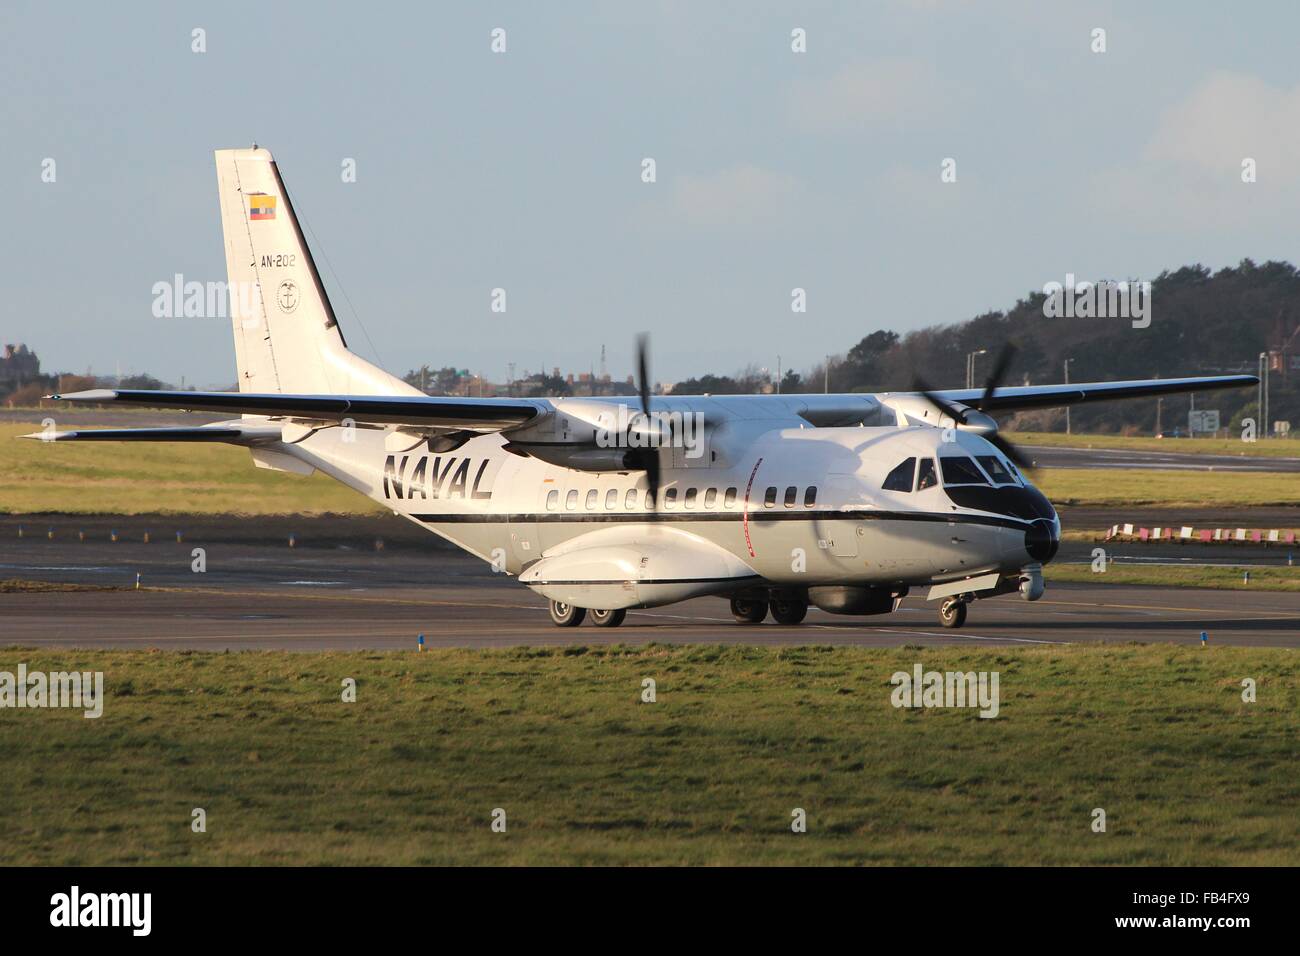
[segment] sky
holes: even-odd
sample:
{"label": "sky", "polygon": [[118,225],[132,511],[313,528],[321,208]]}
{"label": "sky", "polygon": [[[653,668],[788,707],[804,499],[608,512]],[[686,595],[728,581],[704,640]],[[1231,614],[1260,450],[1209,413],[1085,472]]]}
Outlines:
{"label": "sky", "polygon": [[[226,386],[236,379],[229,319],[153,317],[155,282],[225,280],[212,150],[258,143],[274,152],[351,347],[399,375],[420,365],[465,367],[497,381],[543,368],[598,369],[602,344],[616,379],[632,372],[635,335],[650,332],[653,376],[662,382],[754,366],[808,369],[880,327],[899,331],[966,320],[1073,274],[1081,278],[1147,278],[1195,261],[1217,269],[1245,258],[1295,260],[1300,217],[1300,6],[1289,3],[712,2],[67,4],[6,1],[0,8],[0,184],[4,197],[0,231],[0,342],[27,342],[47,371],[149,373],[175,384]],[[792,312],[792,290],[805,289],[807,312]],[[495,288],[506,290],[506,312],[491,311]],[[493,30],[505,30],[505,52],[492,51]],[[793,51],[793,30],[804,30],[807,52]],[[1244,160],[1254,160],[1255,182],[1242,182]]]}

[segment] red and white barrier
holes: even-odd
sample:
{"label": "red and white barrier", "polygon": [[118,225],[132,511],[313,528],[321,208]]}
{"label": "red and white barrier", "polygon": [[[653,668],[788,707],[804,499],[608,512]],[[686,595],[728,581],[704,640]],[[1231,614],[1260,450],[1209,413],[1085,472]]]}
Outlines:
{"label": "red and white barrier", "polygon": [[1294,546],[1297,542],[1297,531],[1281,529],[1256,529],[1234,528],[1196,529],[1189,526],[1181,526],[1175,534],[1175,528],[1165,527],[1146,528],[1127,523],[1114,525],[1105,533],[1104,540],[1126,540],[1144,542],[1156,541],[1185,543],[1191,541],[1205,544],[1220,543]]}

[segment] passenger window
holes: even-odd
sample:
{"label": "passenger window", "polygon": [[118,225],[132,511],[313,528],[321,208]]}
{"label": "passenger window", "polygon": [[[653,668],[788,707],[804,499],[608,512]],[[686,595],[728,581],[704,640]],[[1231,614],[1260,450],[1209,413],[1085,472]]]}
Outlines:
{"label": "passenger window", "polygon": [[697,496],[697,488],[691,487],[685,492],[684,501],[684,506],[689,509],[695,507]]}
{"label": "passenger window", "polygon": [[605,508],[608,510],[612,510],[617,507],[618,495],[618,490],[612,488],[607,491],[605,499]]}
{"label": "passenger window", "polygon": [[643,500],[645,509],[652,512],[656,507],[655,492],[647,490]]}
{"label": "passenger window", "polygon": [[637,490],[635,488],[627,490],[624,506],[626,510],[631,510],[635,508],[637,503]]}
{"label": "passenger window", "polygon": [[940,460],[945,486],[979,484],[988,486],[988,481],[978,469],[972,459],[965,457],[942,456]]}
{"label": "passenger window", "polygon": [[917,490],[923,490],[937,485],[938,481],[935,467],[933,459],[925,458],[920,460],[917,479]]}
{"label": "passenger window", "polygon": [[1015,480],[999,458],[995,456],[977,456],[976,459],[995,484],[1016,484]]}
{"label": "passenger window", "polygon": [[571,511],[576,509],[578,497],[578,492],[575,488],[568,491],[566,498],[566,509]]}
{"label": "passenger window", "polygon": [[816,486],[809,486],[806,491],[804,497],[804,507],[809,508],[814,507],[816,502],[817,490]]}
{"label": "passenger window", "polygon": [[548,494],[546,500],[546,509],[550,511],[558,510],[559,494],[558,490],[551,490]]}
{"label": "passenger window", "polygon": [[675,506],[678,494],[678,489],[674,487],[666,490],[664,494],[664,504],[665,508],[670,508]]}
{"label": "passenger window", "polygon": [[915,471],[916,461],[915,457],[909,457],[888,473],[881,487],[885,490],[910,493],[913,488],[913,482]]}
{"label": "passenger window", "polygon": [[592,489],[588,491],[586,498],[585,504],[586,510],[593,510],[596,508],[598,497],[598,493],[596,489]]}
{"label": "passenger window", "polygon": [[790,508],[794,507],[797,502],[798,493],[797,492],[797,487],[793,486],[788,486],[785,491],[784,500],[784,507]]}
{"label": "passenger window", "polygon": [[705,494],[704,501],[704,508],[709,509],[715,507],[717,496],[717,488],[708,488]]}
{"label": "passenger window", "polygon": [[737,496],[737,489],[734,487],[730,487],[726,489],[724,496],[724,507],[731,508],[734,506]]}
{"label": "passenger window", "polygon": [[777,487],[768,487],[765,494],[764,503],[764,508],[774,508],[777,499],[778,491]]}

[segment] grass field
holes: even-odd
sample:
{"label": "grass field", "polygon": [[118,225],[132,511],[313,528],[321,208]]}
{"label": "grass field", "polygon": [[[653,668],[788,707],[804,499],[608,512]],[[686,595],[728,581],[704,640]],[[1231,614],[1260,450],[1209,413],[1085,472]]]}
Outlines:
{"label": "grass field", "polygon": [[163,513],[211,514],[366,513],[380,510],[363,496],[322,475],[307,478],[256,468],[247,449],[217,444],[117,443],[59,444],[16,440],[16,436],[41,430],[39,425],[0,425],[0,512],[17,513],[118,514]]}
{"label": "grass field", "polygon": [[1229,473],[1225,472],[1046,468],[1032,471],[1029,478],[1057,506],[1148,506],[1173,508],[1271,506],[1300,506],[1300,476],[1284,473],[1252,472]]}
{"label": "grass field", "polygon": [[1005,434],[1018,444],[1076,448],[1156,451],[1172,454],[1188,454],[1300,458],[1300,438],[1274,439],[1259,439],[1254,442],[1245,442],[1237,438],[1178,438],[1130,437],[1115,435],[1066,434],[1058,432],[1007,432]]}
{"label": "grass field", "polygon": [[[1293,651],[1119,644],[1021,650],[696,647],[586,648],[326,654],[0,651],[0,670],[103,670],[107,689],[104,715],[96,721],[65,710],[0,710],[0,864],[356,864],[558,864],[797,863],[820,864],[1300,864],[1300,673]],[[919,662],[927,669],[999,672],[1002,712],[993,720],[966,709],[894,709],[889,675]],[[341,680],[356,678],[357,702],[340,702]],[[791,833],[792,809],[807,811],[807,833]],[[643,678],[657,681],[657,702],[640,702]],[[1258,703],[1243,703],[1241,681],[1257,680]],[[207,813],[207,833],[190,831],[195,806]],[[494,808],[506,810],[506,833],[489,829]],[[1107,812],[1107,832],[1092,832],[1093,809]]]}
{"label": "grass field", "polygon": [[1044,568],[1045,578],[1050,582],[1073,582],[1095,584],[1150,586],[1171,586],[1256,591],[1300,592],[1300,566],[1292,567],[1251,566],[1249,584],[1243,579],[1243,568],[1203,566],[1111,564],[1105,573],[1092,573],[1090,565],[1053,563]]}

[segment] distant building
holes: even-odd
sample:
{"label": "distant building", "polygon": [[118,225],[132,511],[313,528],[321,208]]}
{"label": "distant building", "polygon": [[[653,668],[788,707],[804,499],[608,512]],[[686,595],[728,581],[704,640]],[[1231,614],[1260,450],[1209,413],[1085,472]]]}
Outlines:
{"label": "distant building", "polygon": [[40,363],[37,355],[22,344],[5,344],[0,359],[0,393],[7,393],[40,379]]}

